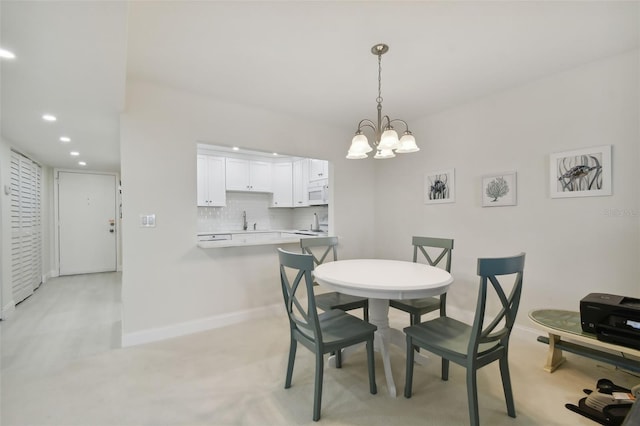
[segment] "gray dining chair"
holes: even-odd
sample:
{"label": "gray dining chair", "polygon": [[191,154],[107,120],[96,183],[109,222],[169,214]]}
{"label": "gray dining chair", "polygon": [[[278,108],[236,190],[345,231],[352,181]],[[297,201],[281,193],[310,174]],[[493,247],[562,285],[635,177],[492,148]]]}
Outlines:
{"label": "gray dining chair", "polygon": [[[363,308],[363,319],[368,322],[368,298],[350,295],[338,292],[325,292],[316,294],[316,305],[321,309],[327,311],[333,309],[339,309],[345,311]],[[337,261],[337,252],[338,238],[334,236],[329,237],[324,237],[304,238],[300,239],[300,245],[303,253],[312,255],[315,265],[319,265],[329,260]]]}
{"label": "gray dining chair", "polygon": [[[451,257],[454,244],[454,240],[450,239],[426,237],[415,236],[412,238],[413,252],[413,262],[418,262],[418,252],[422,253],[429,265],[436,266],[444,264],[444,268],[447,272],[451,272]],[[446,316],[446,292],[438,297],[427,297],[415,299],[391,300],[389,302],[390,307],[409,313],[411,325],[420,323],[422,315],[436,310],[440,310],[440,316]],[[432,257],[426,249],[433,248],[437,249],[436,254]]]}
{"label": "gray dining chair", "polygon": [[[426,349],[442,358],[442,380],[448,380],[450,360],[466,368],[467,393],[470,422],[471,426],[479,426],[479,421],[476,370],[495,361],[499,362],[508,415],[516,418],[515,406],[512,391],[508,362],[509,339],[519,306],[522,286],[525,253],[511,257],[478,259],[477,272],[480,278],[476,309],[473,324],[469,325],[449,317],[443,316],[404,328],[407,344],[405,398],[411,398],[414,362],[414,349],[418,347]],[[488,288],[493,288],[499,301],[500,310],[486,326],[484,322],[492,317],[485,318]],[[505,282],[516,275],[508,297],[498,277]]]}
{"label": "gray dining chair", "polygon": [[313,421],[320,420],[324,363],[324,354],[338,352],[346,347],[365,342],[367,355],[370,393],[377,394],[375,378],[374,351],[374,333],[378,327],[340,310],[330,310],[318,315],[313,289],[312,272],[314,268],[314,261],[312,255],[287,252],[279,248],[278,252],[280,267],[281,285],[290,328],[290,348],[284,389],[291,387],[296,350],[298,342],[315,354],[315,373]]}

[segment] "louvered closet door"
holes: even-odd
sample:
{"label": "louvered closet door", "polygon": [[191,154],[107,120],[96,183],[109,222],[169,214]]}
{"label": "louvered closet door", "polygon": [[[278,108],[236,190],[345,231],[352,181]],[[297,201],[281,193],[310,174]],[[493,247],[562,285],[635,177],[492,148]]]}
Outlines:
{"label": "louvered closet door", "polygon": [[11,229],[12,286],[14,303],[18,303],[30,295],[40,285],[42,273],[41,234],[41,188],[42,172],[40,166],[29,159],[17,153],[11,152]]}

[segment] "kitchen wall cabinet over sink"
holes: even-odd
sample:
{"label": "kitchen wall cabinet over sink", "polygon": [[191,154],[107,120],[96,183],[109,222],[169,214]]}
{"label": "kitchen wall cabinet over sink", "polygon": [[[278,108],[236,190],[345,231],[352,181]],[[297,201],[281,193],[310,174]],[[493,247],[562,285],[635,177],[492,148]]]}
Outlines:
{"label": "kitchen wall cabinet over sink", "polygon": [[271,163],[260,161],[247,160],[234,158],[226,158],[226,191],[233,191],[268,192],[272,192],[272,188]]}
{"label": "kitchen wall cabinet over sink", "polygon": [[309,181],[311,182],[320,180],[324,179],[328,179],[328,161],[315,159],[309,159]]}
{"label": "kitchen wall cabinet over sink", "polygon": [[207,207],[216,206],[226,206],[225,169],[225,158],[216,156],[204,155],[197,155],[197,206],[203,206]]}
{"label": "kitchen wall cabinet over sink", "polygon": [[308,194],[307,190],[308,186],[309,166],[309,159],[301,159],[293,162],[293,207],[304,207],[309,206]]}
{"label": "kitchen wall cabinet over sink", "polygon": [[272,186],[273,190],[273,194],[271,207],[293,207],[293,164],[290,162],[275,163],[272,165],[273,175]]}

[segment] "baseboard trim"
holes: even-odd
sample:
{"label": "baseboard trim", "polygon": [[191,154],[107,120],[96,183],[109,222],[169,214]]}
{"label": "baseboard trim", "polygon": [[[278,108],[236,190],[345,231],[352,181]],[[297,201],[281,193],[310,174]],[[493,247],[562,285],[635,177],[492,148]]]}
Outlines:
{"label": "baseboard trim", "polygon": [[[279,303],[265,307],[229,313],[171,325],[164,327],[150,329],[124,334],[122,336],[121,343],[122,347],[129,347],[164,340],[236,324],[246,321],[259,319],[278,314],[282,312],[282,307]],[[515,324],[513,331],[514,335],[521,338],[536,338],[540,331],[523,325]],[[447,309],[452,316],[461,320],[472,323],[474,315],[472,311],[463,310],[448,306]],[[15,311],[15,306],[10,307]]]}
{"label": "baseboard trim", "polygon": [[[516,323],[513,328],[512,335],[521,338],[531,338],[535,340],[541,331],[533,327],[529,327],[521,324]],[[474,312],[466,310],[459,309],[455,307],[447,305],[447,313],[453,317],[472,325],[474,318]],[[523,314],[522,312],[519,312],[517,318],[522,318]]]}
{"label": "baseboard trim", "polygon": [[134,346],[186,335],[231,325],[251,320],[259,319],[274,315],[282,312],[282,306],[278,304],[268,306],[249,310],[239,311],[181,323],[175,324],[169,326],[145,330],[129,333],[123,333],[121,341],[122,347],[127,347]]}
{"label": "baseboard trim", "polygon": [[16,310],[14,301],[12,299],[9,303],[2,307],[2,311],[0,313],[1,316],[0,319],[5,320],[10,318]]}

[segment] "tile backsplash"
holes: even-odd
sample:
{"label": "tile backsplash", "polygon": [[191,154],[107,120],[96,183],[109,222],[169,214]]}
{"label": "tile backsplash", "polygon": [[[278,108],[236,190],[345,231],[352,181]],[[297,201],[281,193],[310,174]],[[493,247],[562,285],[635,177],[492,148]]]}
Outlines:
{"label": "tile backsplash", "polygon": [[328,206],[314,206],[299,208],[270,208],[272,194],[263,193],[227,192],[226,197],[227,206],[223,207],[198,207],[197,228],[199,232],[211,232],[243,230],[243,212],[246,211],[248,229],[252,231],[255,223],[257,230],[267,230],[308,229],[313,222],[313,214],[317,212],[320,223],[328,223]]}

